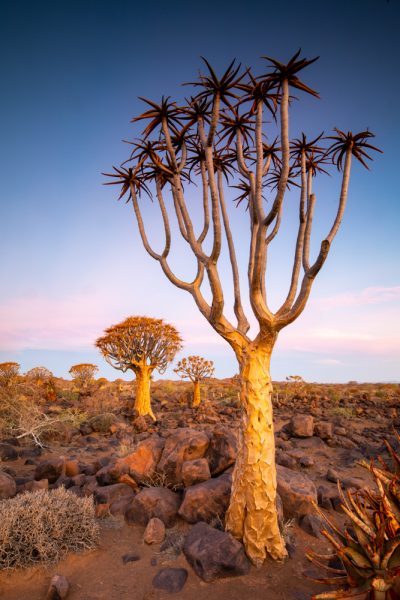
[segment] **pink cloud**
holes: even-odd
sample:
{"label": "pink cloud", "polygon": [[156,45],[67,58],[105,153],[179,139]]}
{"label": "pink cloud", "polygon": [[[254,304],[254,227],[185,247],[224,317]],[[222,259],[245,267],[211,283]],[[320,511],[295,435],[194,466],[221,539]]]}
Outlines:
{"label": "pink cloud", "polygon": [[395,286],[391,287],[369,287],[359,291],[348,292],[329,297],[311,300],[310,304],[323,308],[336,308],[358,306],[372,305],[384,303],[400,301],[400,286]]}

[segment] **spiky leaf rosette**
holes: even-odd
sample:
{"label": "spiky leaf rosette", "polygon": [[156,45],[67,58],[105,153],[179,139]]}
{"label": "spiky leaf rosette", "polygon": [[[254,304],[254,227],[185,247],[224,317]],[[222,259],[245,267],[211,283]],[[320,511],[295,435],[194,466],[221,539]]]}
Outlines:
{"label": "spiky leaf rosette", "polygon": [[345,498],[339,483],[339,491],[342,501],[342,508],[352,525],[343,530],[316,506],[317,510],[327,523],[330,530],[323,529],[322,533],[332,545],[336,555],[342,561],[343,569],[332,568],[328,563],[335,555],[319,555],[311,551],[306,555],[314,564],[329,571],[330,576],[313,580],[330,585],[345,585],[345,588],[313,596],[313,600],[355,599],[360,600],[395,600],[400,598],[393,589],[394,582],[400,573],[400,524],[383,490],[382,486],[378,484],[379,495],[374,494],[368,489],[365,494],[348,491]]}
{"label": "spiky leaf rosette", "polygon": [[112,326],[105,330],[105,335],[99,338],[95,344],[102,354],[107,362],[115,368],[125,372],[130,369],[136,371],[146,365],[163,373],[176,354],[182,348],[182,338],[176,329],[171,325],[166,323],[161,319],[156,319],[143,316],[131,316],[120,323]]}

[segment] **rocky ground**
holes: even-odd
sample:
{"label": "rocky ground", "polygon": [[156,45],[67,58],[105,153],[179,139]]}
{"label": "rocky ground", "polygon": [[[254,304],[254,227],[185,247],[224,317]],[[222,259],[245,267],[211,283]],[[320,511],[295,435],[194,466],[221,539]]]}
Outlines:
{"label": "rocky ground", "polygon": [[[275,425],[278,471],[278,511],[290,558],[281,565],[268,560],[260,570],[249,565],[241,545],[223,530],[224,515],[229,502],[232,470],[235,462],[240,411],[235,381],[213,382],[209,385],[204,402],[197,410],[187,406],[188,387],[158,382],[153,385],[154,410],[158,422],[133,415],[124,408],[124,389],[117,405],[106,407],[107,411],[84,419],[78,427],[68,426],[48,440],[49,447],[44,449],[13,439],[3,439],[0,444],[0,500],[22,492],[63,486],[80,496],[93,496],[101,529],[101,539],[98,549],[78,555],[71,555],[54,567],[37,567],[0,574],[0,597],[9,600],[44,599],[52,576],[56,573],[67,577],[70,587],[67,598],[85,600],[161,599],[173,594],[178,598],[202,600],[229,598],[305,600],[327,588],[307,579],[304,575],[324,576],[305,557],[306,548],[326,552],[330,546],[320,532],[323,523],[313,507],[314,501],[339,523],[344,521],[337,485],[339,479],[344,489],[360,489],[371,483],[368,471],[359,464],[360,460],[385,456],[384,438],[396,445],[392,427],[398,427],[399,386],[322,386],[299,390],[278,384],[274,397]],[[62,393],[57,401],[45,406],[51,416],[70,407],[76,400]],[[81,403],[91,400],[87,394],[81,396]]]}

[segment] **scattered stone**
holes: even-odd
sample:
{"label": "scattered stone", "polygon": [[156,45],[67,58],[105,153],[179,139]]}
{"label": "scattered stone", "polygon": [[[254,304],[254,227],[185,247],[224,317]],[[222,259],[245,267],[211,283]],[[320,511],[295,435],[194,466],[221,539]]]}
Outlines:
{"label": "scattered stone", "polygon": [[330,422],[325,421],[323,422],[319,422],[315,424],[314,430],[314,434],[323,440],[329,439],[333,437],[333,424]]}
{"label": "scattered stone", "polygon": [[291,418],[290,424],[291,432],[294,437],[298,437],[303,438],[312,437],[314,428],[314,418],[310,415],[297,415]]}
{"label": "scattered stone", "polygon": [[184,586],[188,577],[188,573],[186,569],[182,568],[165,568],[161,569],[153,579],[152,584],[156,589],[160,589],[166,591],[170,593],[176,593],[180,591]]}
{"label": "scattered stone", "polygon": [[66,476],[70,477],[74,477],[78,475],[79,475],[80,471],[79,466],[79,462],[76,460],[67,460],[65,464],[65,472]]}
{"label": "scattered stone", "polygon": [[298,462],[295,458],[281,451],[276,453],[276,463],[290,469],[295,470],[297,466]]}
{"label": "scattered stone", "polygon": [[70,585],[68,581],[65,576],[59,575],[54,575],[52,579],[46,596],[46,600],[64,600],[67,596],[69,591]]}
{"label": "scattered stone", "polygon": [[94,498],[96,504],[111,504],[117,500],[126,499],[130,499],[134,496],[134,492],[131,487],[123,483],[115,484],[103,487],[98,487],[94,492]]}
{"label": "scattered stone", "polygon": [[189,523],[196,523],[200,521],[209,522],[216,518],[222,519],[228,507],[231,493],[231,483],[232,479],[230,474],[224,474],[220,476],[187,488],[184,493],[184,498],[179,510],[178,514]]}
{"label": "scattered stone", "polygon": [[101,519],[108,517],[110,514],[110,504],[106,503],[102,504],[99,504],[95,505],[95,514],[96,518]]}
{"label": "scattered stone", "polygon": [[17,460],[18,456],[18,453],[16,449],[11,445],[7,443],[0,443],[0,461],[12,461]]}
{"label": "scattered stone", "polygon": [[185,461],[182,465],[182,480],[185,487],[187,487],[209,480],[211,476],[209,464],[206,458],[200,458],[193,460],[189,461]]}
{"label": "scattered stone", "polygon": [[228,428],[223,426],[219,426],[214,428],[206,455],[210,467],[210,471],[213,476],[221,473],[236,462],[237,450],[237,439],[233,432]]}
{"label": "scattered stone", "polygon": [[127,465],[129,473],[138,483],[140,483],[153,477],[162,452],[165,444],[165,440],[157,435],[154,435],[139,443],[133,452],[124,457],[118,461]]}
{"label": "scattered stone", "polygon": [[62,457],[57,457],[39,463],[36,468],[34,476],[35,480],[47,479],[51,485],[52,484],[55,483],[60,476],[65,474],[65,459]]}
{"label": "scattered stone", "polygon": [[347,431],[344,427],[338,426],[339,427],[335,427],[333,433],[336,435],[345,436],[347,435]]}
{"label": "scattered stone", "polygon": [[205,432],[193,430],[188,428],[183,428],[173,433],[166,439],[164,448],[157,470],[160,473],[165,476],[167,484],[176,485],[182,483],[182,464],[186,461],[204,457],[209,445],[209,438]]}
{"label": "scattered stone", "polygon": [[138,416],[133,420],[132,424],[136,432],[141,433],[147,432],[149,428],[150,424],[149,420],[147,420],[145,416]]}
{"label": "scattered stone", "polygon": [[3,500],[14,497],[17,491],[17,485],[14,479],[8,474],[3,471],[0,471],[0,500]]}
{"label": "scattered stone", "polygon": [[243,575],[248,574],[250,567],[250,563],[246,556],[242,545],[229,533],[217,530],[205,523],[197,523],[190,531],[185,540],[183,551],[187,560],[197,575],[206,582],[210,582],[218,578],[225,577]]}
{"label": "scattered stone", "polygon": [[143,538],[145,543],[150,544],[160,544],[164,541],[165,535],[165,526],[162,520],[156,517],[152,517],[149,521],[146,527]]}
{"label": "scattered stone", "polygon": [[174,523],[178,513],[179,507],[181,502],[178,494],[167,488],[159,487],[150,487],[144,489],[137,494],[130,504],[125,514],[125,518],[128,524],[137,523],[142,525],[146,525],[152,517],[157,517],[162,521],[166,527],[171,527]]}
{"label": "scattered stone", "polygon": [[135,492],[138,491],[139,487],[136,481],[131,477],[127,474],[123,474],[118,480],[119,483],[125,483],[125,484],[130,486]]}
{"label": "scattered stone", "polygon": [[106,486],[117,483],[123,475],[128,473],[128,467],[124,462],[117,461],[117,462],[102,467],[96,474],[96,479],[99,485]]}
{"label": "scattered stone", "polygon": [[321,530],[325,524],[320,516],[316,514],[307,514],[302,517],[299,524],[301,528],[307,533],[312,536],[318,538],[322,538]]}
{"label": "scattered stone", "polygon": [[331,499],[334,494],[328,489],[324,486],[319,486],[317,490],[318,501],[318,505],[325,509],[329,509],[328,510],[332,509],[332,501]]}
{"label": "scattered stone", "polygon": [[336,470],[332,468],[329,468],[326,475],[326,479],[331,482],[336,484],[339,479],[340,479],[338,474]]}
{"label": "scattered stone", "polygon": [[129,553],[122,556],[123,565],[124,564],[126,564],[130,562],[138,562],[136,561],[140,560],[140,556],[137,554],[133,553]]}
{"label": "scattered stone", "polygon": [[314,458],[311,456],[302,456],[300,459],[300,466],[304,468],[310,468],[314,466],[315,464]]}
{"label": "scattered stone", "polygon": [[277,490],[282,500],[285,517],[300,517],[306,514],[312,513],[314,509],[312,502],[317,502],[317,491],[314,484],[311,479],[302,473],[297,472],[280,465],[277,465]]}

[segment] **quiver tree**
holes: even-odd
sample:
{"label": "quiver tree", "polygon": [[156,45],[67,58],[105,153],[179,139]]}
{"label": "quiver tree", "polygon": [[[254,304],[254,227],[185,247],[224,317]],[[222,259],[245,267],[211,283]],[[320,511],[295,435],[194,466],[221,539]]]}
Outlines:
{"label": "quiver tree", "polygon": [[20,364],[16,362],[5,362],[0,364],[0,385],[6,387],[10,387],[16,380],[19,374]]}
{"label": "quiver tree", "polygon": [[124,372],[131,369],[136,375],[136,391],[134,408],[141,416],[150,415],[155,421],[155,416],[151,408],[150,387],[151,374],[155,369],[160,373],[164,373],[168,365],[182,346],[182,340],[177,330],[171,325],[166,323],[161,319],[157,319],[140,316],[131,316],[120,323],[105,330],[105,335],[96,341],[96,345],[105,359],[111,366]]}
{"label": "quiver tree", "polygon": [[[346,204],[351,166],[353,156],[366,166],[372,133],[366,131],[356,134],[336,129],[331,137],[319,136],[310,140],[304,135],[290,141],[289,130],[290,89],[318,97],[318,93],[299,80],[299,72],[315,61],[301,58],[297,52],[286,65],[266,56],[267,69],[258,76],[232,63],[220,78],[206,60],[205,71],[193,85],[199,91],[181,106],[165,97],[158,103],[146,99],[147,110],[131,121],[147,121],[141,140],[132,142],[132,152],[123,165],[115,169],[110,183],[122,186],[120,196],[132,201],[143,245],[152,258],[158,261],[166,277],[179,288],[191,294],[199,310],[212,326],[232,347],[240,367],[242,416],[238,455],[233,476],[231,500],[226,519],[226,528],[237,538],[243,540],[248,555],[255,564],[262,563],[267,553],[277,560],[286,556],[286,549],[278,527],[276,507],[276,470],[271,398],[270,357],[279,332],[299,317],[306,305],[314,280],[324,264],[342,220]],[[269,248],[282,230],[281,224],[293,202],[297,202],[298,221],[289,286],[281,306],[274,313],[269,304],[266,280]],[[341,184],[336,211],[330,229],[322,240],[316,257],[312,257],[310,250],[314,215],[318,208],[314,185],[315,178],[324,176],[330,167],[338,167],[341,174]],[[191,281],[184,281],[173,272],[169,259],[172,237],[177,228],[193,255],[196,274]],[[143,217],[145,195],[155,196],[164,227],[164,245],[158,250],[150,244]],[[249,337],[250,325],[244,309],[242,292],[244,276],[240,277],[236,251],[247,231],[249,235],[247,275],[249,304],[257,325],[256,335]],[[225,253],[229,261],[232,278],[234,321],[228,318],[220,268]],[[235,242],[231,226],[232,202],[227,203],[227,192],[243,211],[242,221],[247,217],[247,226]],[[202,223],[196,225],[193,220],[193,183],[204,215]],[[170,220],[173,212],[178,226]]]}
{"label": "quiver tree", "polygon": [[212,377],[214,373],[213,361],[208,361],[199,356],[191,355],[180,360],[174,370],[182,379],[189,378],[193,384],[193,393],[192,406],[195,407],[199,406],[201,401],[200,387],[200,383],[206,378]]}
{"label": "quiver tree", "polygon": [[40,367],[35,367],[26,372],[25,377],[30,381],[40,386],[53,380],[53,376],[52,372],[45,367],[39,366]]}
{"label": "quiver tree", "polygon": [[80,388],[85,388],[88,384],[92,382],[95,374],[98,370],[98,367],[96,365],[89,363],[84,363],[80,364],[74,365],[70,368],[69,372],[74,380]]}

